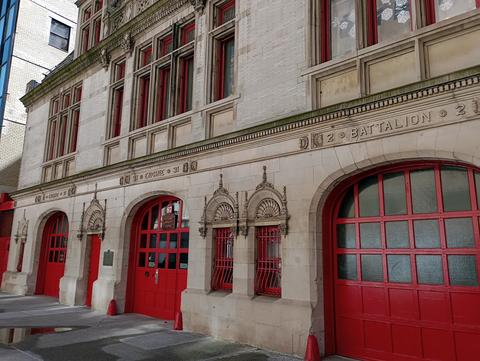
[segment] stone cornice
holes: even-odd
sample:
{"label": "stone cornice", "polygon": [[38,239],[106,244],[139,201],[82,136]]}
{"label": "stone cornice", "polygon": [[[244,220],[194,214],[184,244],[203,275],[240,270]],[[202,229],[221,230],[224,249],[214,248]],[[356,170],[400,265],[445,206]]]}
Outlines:
{"label": "stone cornice", "polygon": [[123,45],[125,37],[127,36],[133,39],[150,27],[157,23],[162,19],[170,15],[186,5],[192,6],[190,0],[159,0],[144,11],[126,23],[109,36],[102,40],[100,44],[77,58],[72,62],[57,71],[48,77],[39,85],[20,99],[25,106],[29,106],[41,97],[47,94],[64,83],[70,80],[77,75],[83,73],[89,68],[102,63],[102,53],[109,53]]}
{"label": "stone cornice", "polygon": [[478,66],[433,79],[427,80],[389,91],[309,112],[270,122],[224,135],[138,158],[79,173],[69,177],[37,185],[14,192],[12,196],[16,197],[40,190],[67,185],[94,177],[103,176],[110,173],[130,170],[135,167],[139,167],[153,163],[166,162],[196,155],[206,152],[244,143],[312,126],[320,123],[327,124],[335,120],[371,111],[384,109],[391,106],[429,97],[450,91],[480,84],[480,66]]}

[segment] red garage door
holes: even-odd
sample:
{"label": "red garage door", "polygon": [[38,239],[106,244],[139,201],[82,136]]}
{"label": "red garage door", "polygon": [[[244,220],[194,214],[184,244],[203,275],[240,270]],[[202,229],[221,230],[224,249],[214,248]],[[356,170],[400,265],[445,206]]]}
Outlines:
{"label": "red garage door", "polygon": [[180,310],[181,300],[181,292],[186,288],[187,282],[189,238],[188,220],[184,216],[182,200],[172,197],[160,197],[150,202],[139,211],[133,223],[129,271],[129,284],[128,289],[127,312],[139,313],[167,320],[174,319],[176,312]]}
{"label": "red garage door", "polygon": [[58,298],[59,294],[59,283],[64,274],[67,249],[68,235],[68,221],[66,215],[61,212],[57,212],[50,217],[47,222],[44,229],[40,256],[36,290],[36,294],[42,294]]}
{"label": "red garage door", "polygon": [[337,202],[334,212],[332,259],[329,270],[333,274],[331,287],[327,291],[327,312],[334,314],[329,326],[327,321],[327,351],[364,360],[421,360],[478,361],[480,357],[480,292],[479,285],[480,253],[479,212],[480,198],[480,172],[456,165],[435,163],[390,169],[357,179],[356,183],[343,186],[341,202]]}

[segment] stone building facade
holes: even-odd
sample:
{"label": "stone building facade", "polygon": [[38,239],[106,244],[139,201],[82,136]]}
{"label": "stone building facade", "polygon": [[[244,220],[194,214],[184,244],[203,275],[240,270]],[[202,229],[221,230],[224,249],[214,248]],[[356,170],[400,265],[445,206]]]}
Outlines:
{"label": "stone building facade", "polygon": [[14,194],[16,204],[14,233],[20,241],[11,251],[2,289],[19,294],[46,293],[69,305],[88,305],[103,312],[114,299],[121,310],[171,319],[181,310],[186,329],[293,354],[303,355],[308,334],[315,334],[324,354],[338,354],[359,359],[402,360],[474,360],[478,352],[480,333],[478,273],[480,269],[478,132],[480,128],[479,2],[439,1],[285,1],[111,1],[77,1],[80,8],[75,59],[25,96],[29,130],[24,151],[20,190]]}

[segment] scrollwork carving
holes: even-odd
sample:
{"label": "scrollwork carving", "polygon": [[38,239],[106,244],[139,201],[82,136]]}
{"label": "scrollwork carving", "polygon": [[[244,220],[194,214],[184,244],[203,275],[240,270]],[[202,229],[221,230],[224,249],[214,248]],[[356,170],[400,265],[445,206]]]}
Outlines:
{"label": "scrollwork carving", "polygon": [[207,202],[207,197],[204,198],[204,209],[200,224],[199,232],[202,237],[205,238],[209,227],[216,225],[220,225],[230,227],[234,230],[234,234],[238,234],[238,217],[239,213],[238,208],[238,193],[236,194],[236,198],[233,198],[223,184],[223,175],[220,175],[219,186],[215,191],[211,199]]}
{"label": "scrollwork carving", "polygon": [[204,9],[206,4],[206,0],[190,0],[191,5],[192,5],[197,12],[202,13]]}
{"label": "scrollwork carving", "polygon": [[107,201],[105,200],[103,205],[98,201],[97,196],[97,189],[95,189],[94,197],[91,202],[88,208],[86,210],[84,202],[83,209],[80,227],[77,237],[80,240],[82,240],[85,234],[99,234],[102,240],[104,239],[105,231],[106,211],[106,207]]}

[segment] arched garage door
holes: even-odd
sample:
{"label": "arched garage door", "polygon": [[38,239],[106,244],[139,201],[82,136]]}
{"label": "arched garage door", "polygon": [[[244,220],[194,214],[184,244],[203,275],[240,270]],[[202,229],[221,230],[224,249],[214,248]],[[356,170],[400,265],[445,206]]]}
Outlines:
{"label": "arched garage door", "polygon": [[42,294],[58,298],[59,296],[59,288],[60,280],[64,274],[67,250],[68,237],[69,227],[67,218],[65,214],[61,212],[57,212],[51,216],[47,221],[44,228],[40,255],[36,289],[36,294]]}
{"label": "arched garage door", "polygon": [[480,360],[480,295],[479,282],[480,256],[479,210],[480,200],[480,173],[473,169],[451,164],[432,163],[390,169],[360,177],[339,189],[339,202],[333,202],[333,226],[329,237],[331,261],[326,260],[326,271],[330,281],[326,282],[327,351],[364,360],[426,360],[471,361]]}
{"label": "arched garage door", "polygon": [[129,274],[126,311],[139,313],[167,320],[173,320],[181,305],[181,292],[186,288],[187,284],[189,237],[188,220],[185,216],[182,200],[169,196],[164,196],[151,201],[141,208],[136,215],[133,223],[130,252],[129,267]]}

